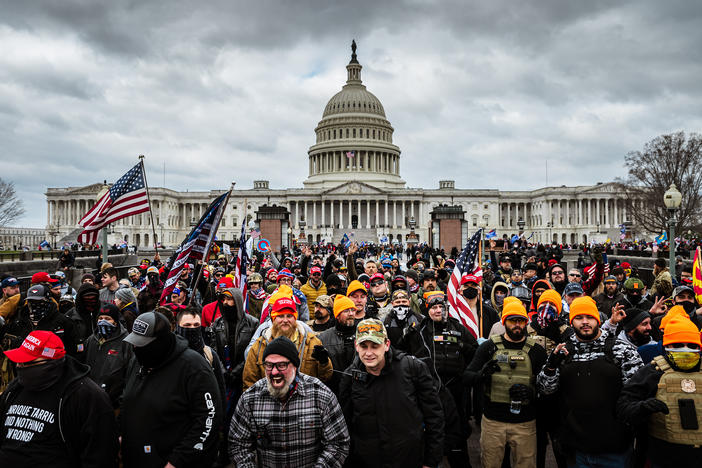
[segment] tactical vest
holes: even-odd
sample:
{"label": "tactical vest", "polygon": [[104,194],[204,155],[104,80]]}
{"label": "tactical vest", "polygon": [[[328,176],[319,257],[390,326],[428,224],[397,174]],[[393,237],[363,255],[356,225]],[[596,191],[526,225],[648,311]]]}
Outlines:
{"label": "tactical vest", "polygon": [[[527,327],[527,334],[533,339],[535,343],[541,345],[546,351],[547,355],[551,353],[559,343],[558,343],[547,337],[543,335],[539,335],[534,328],[529,325]],[[562,335],[566,331],[567,327],[566,325],[562,325],[559,327],[559,331]]]}
{"label": "tactical vest", "polygon": [[522,349],[511,349],[505,348],[502,335],[495,335],[490,338],[495,344],[497,349],[492,358],[497,360],[501,370],[492,374],[491,379],[487,393],[489,398],[492,403],[504,403],[509,404],[511,400],[509,394],[509,390],[512,385],[521,384],[534,388],[535,380],[532,370],[532,365],[528,353],[535,344],[531,337],[527,337]]}
{"label": "tactical vest", "polygon": [[[702,372],[698,371],[689,373],[676,371],[672,368],[663,356],[656,356],[653,361],[657,369],[663,371],[658,386],[656,398],[666,403],[669,409],[669,414],[655,413],[651,416],[648,427],[650,436],[672,443],[700,447],[702,443]],[[688,399],[694,401],[697,423],[697,429],[683,429],[680,414],[679,399]]]}

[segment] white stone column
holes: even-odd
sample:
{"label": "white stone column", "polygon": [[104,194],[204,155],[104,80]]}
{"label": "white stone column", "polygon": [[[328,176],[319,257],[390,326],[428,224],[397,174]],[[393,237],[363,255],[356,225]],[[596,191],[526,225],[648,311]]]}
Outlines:
{"label": "white stone column", "polygon": [[511,226],[511,203],[507,203],[507,209],[506,214],[507,212],[506,223],[506,227],[510,228]]}
{"label": "white stone column", "polygon": [[402,229],[406,229],[406,221],[405,223],[406,217],[406,205],[405,207],[406,202],[403,200],[401,203],[401,208],[402,206],[401,212],[402,216],[401,223],[401,227]]}
{"label": "white stone column", "polygon": [[366,200],[366,229],[370,229],[370,200]]}
{"label": "white stone column", "polygon": [[312,201],[312,211],[313,225],[315,229],[317,228],[316,207],[317,204],[316,201]]}
{"label": "white stone column", "polygon": [[613,225],[618,227],[620,224],[618,218],[617,199],[615,198],[616,199],[612,199],[613,203]]}
{"label": "white stone column", "polygon": [[321,203],[321,226],[322,228],[326,227],[325,210],[325,202],[322,198]]}
{"label": "white stone column", "polygon": [[379,200],[374,200],[375,208],[375,228],[377,229],[379,226],[379,210],[380,206],[379,204]]}
{"label": "white stone column", "polygon": [[383,223],[386,228],[389,226],[388,219],[388,201],[386,200],[384,200],[384,223]]}
{"label": "white stone column", "polygon": [[330,224],[333,230],[334,229],[336,228],[335,219],[335,207],[334,200],[330,200]]}
{"label": "white stone column", "polygon": [[418,201],[418,209],[417,226],[421,228],[426,225],[425,224],[422,218],[423,214],[422,205],[422,200]]}
{"label": "white stone column", "polygon": [[350,229],[352,228],[352,201],[350,198],[348,201],[348,215],[347,219],[348,225],[347,223],[347,228]]}
{"label": "white stone column", "polygon": [[595,199],[596,205],[596,211],[597,217],[595,225],[596,224],[603,224],[601,223],[600,206],[600,201],[599,199]]}
{"label": "white stone column", "polygon": [[393,201],[393,218],[392,225],[394,229],[397,229],[397,201]]}

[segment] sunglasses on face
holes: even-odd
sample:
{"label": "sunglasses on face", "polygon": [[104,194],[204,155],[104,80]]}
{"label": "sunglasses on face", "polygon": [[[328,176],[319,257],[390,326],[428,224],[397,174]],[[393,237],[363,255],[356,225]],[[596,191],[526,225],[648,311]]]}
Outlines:
{"label": "sunglasses on face", "polygon": [[374,287],[382,285],[384,283],[381,281],[370,282],[371,287]]}
{"label": "sunglasses on face", "polygon": [[583,276],[581,274],[573,273],[569,273],[569,276],[575,277],[579,277]]}
{"label": "sunglasses on face", "polygon": [[565,274],[564,271],[554,271],[553,270],[552,275],[563,275]]}

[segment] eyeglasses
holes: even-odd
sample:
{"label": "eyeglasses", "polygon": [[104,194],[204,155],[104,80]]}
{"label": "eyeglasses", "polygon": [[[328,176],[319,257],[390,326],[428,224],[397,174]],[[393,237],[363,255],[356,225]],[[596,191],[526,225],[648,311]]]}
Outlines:
{"label": "eyeglasses", "polygon": [[383,281],[375,281],[370,283],[371,287],[379,286],[383,284]]}
{"label": "eyeglasses", "polygon": [[278,371],[285,371],[291,363],[290,361],[284,361],[280,362],[273,363],[269,362],[265,362],[263,363],[265,370],[270,371],[275,367]]}
{"label": "eyeglasses", "polygon": [[552,271],[552,275],[563,275],[566,273],[563,271]]}
{"label": "eyeglasses", "polygon": [[581,277],[582,275],[578,273],[569,273],[569,276],[574,277]]}

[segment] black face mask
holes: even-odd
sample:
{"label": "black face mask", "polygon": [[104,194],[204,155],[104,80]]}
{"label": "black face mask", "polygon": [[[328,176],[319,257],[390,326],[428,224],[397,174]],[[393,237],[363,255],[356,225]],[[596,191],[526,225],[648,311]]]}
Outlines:
{"label": "black face mask", "polygon": [[54,308],[53,303],[46,301],[31,301],[30,306],[30,318],[32,322],[37,323],[43,318],[48,315],[52,312]]}
{"label": "black face mask", "polygon": [[478,289],[467,287],[463,292],[463,296],[468,299],[471,300],[476,298],[477,297],[479,292]]}
{"label": "black face mask", "polygon": [[26,367],[19,367],[16,369],[18,382],[25,388],[32,391],[42,391],[47,389],[56,383],[63,373],[64,370],[65,358],[49,361],[43,364]]}
{"label": "black face mask", "polygon": [[637,305],[641,300],[643,298],[639,295],[629,295],[627,294],[626,296],[628,301],[633,305]]}
{"label": "black face mask", "polygon": [[99,296],[96,294],[87,294],[82,297],[82,307],[85,311],[91,315],[99,309]]}
{"label": "black face mask", "polygon": [[229,322],[233,322],[237,320],[237,310],[235,305],[231,306],[228,306],[223,303],[220,304],[220,309],[224,318],[228,320]]}
{"label": "black face mask", "polygon": [[143,367],[150,369],[157,368],[166,361],[174,349],[175,343],[175,335],[169,332],[168,334],[157,338],[157,339],[145,346],[139,347],[134,346],[134,353],[137,360]]}
{"label": "black face mask", "polygon": [[191,328],[185,328],[178,325],[176,328],[176,334],[177,334],[185,338],[188,342],[190,348],[196,351],[201,351],[204,347],[204,342],[201,327]]}
{"label": "black face mask", "polygon": [[697,308],[696,304],[694,302],[684,301],[678,304],[676,304],[682,306],[687,314],[689,315],[694,314]]}

